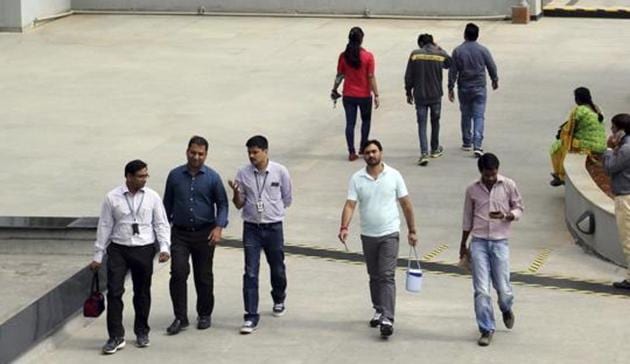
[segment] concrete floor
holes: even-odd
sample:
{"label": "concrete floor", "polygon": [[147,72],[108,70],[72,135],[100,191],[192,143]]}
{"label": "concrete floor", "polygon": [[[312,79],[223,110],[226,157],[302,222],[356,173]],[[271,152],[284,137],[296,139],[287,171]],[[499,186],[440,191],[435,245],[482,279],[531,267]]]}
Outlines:
{"label": "concrete floor", "polygon": [[[172,321],[170,300],[168,294],[168,266],[157,264],[153,284],[151,347],[140,350],[134,346],[132,303],[130,293],[126,295],[125,320],[127,347],[112,356],[100,355],[100,349],[106,338],[106,324],[104,315],[96,320],[77,317],[62,330],[15,363],[83,363],[88,359],[94,363],[134,363],[138,364],[159,362],[180,363],[210,360],[217,363],[381,363],[385,361],[395,363],[411,362],[444,363],[627,363],[626,339],[630,332],[625,320],[618,319],[630,314],[628,299],[590,295],[519,286],[514,286],[516,324],[512,330],[505,329],[499,316],[493,342],[489,348],[478,348],[470,278],[427,274],[420,295],[404,292],[404,272],[399,270],[396,320],[394,337],[386,341],[380,339],[377,329],[369,328],[367,322],[372,315],[367,286],[367,276],[364,266],[295,256],[288,256],[289,290],[286,315],[280,318],[272,317],[267,266],[261,268],[260,303],[261,319],[258,330],[250,336],[239,335],[238,330],[242,322],[241,273],[241,250],[220,248],[215,255],[215,289],[216,301],[212,328],[201,332],[192,327],[176,336],[166,336],[165,329]],[[189,292],[189,318],[194,320],[194,294]],[[597,315],[589,314],[595,307],[599,307]]]}
{"label": "concrete floor", "polygon": [[4,322],[16,314],[37,299],[47,293],[58,284],[66,280],[85,266],[85,256],[58,255],[16,254],[0,254],[0,295],[2,304],[0,306],[0,323]]}
{"label": "concrete floor", "polygon": [[[460,151],[458,105],[444,101],[441,133],[446,155],[423,168],[415,165],[418,153],[414,110],[405,103],[402,81],[405,63],[419,32],[431,32],[440,45],[449,51],[461,42],[464,21],[414,21],[327,19],[148,16],[83,16],[66,17],[23,34],[0,34],[0,172],[0,215],[97,216],[104,193],[122,182],[123,166],[129,160],[140,157],[148,162],[151,175],[149,185],[161,193],[168,170],[183,162],[187,139],[194,133],[206,136],[212,145],[208,162],[227,181],[246,160],[244,141],[257,132],[269,136],[272,158],[288,166],[295,183],[295,204],[289,211],[285,229],[287,243],[339,248],[336,235],[349,176],[364,164],[347,162],[343,132],[344,123],[342,107],[333,108],[328,98],[338,54],[343,49],[349,27],[360,24],[366,32],[364,44],[376,57],[382,107],[373,114],[372,136],[384,142],[385,161],[403,173],[414,203],[423,256],[444,244],[449,247],[433,259],[455,263],[461,227],[461,211],[464,187],[478,176],[474,159]],[[623,270],[582,252],[565,230],[563,210],[563,190],[548,187],[550,165],[547,152],[558,125],[563,122],[572,106],[572,89],[587,85],[608,118],[618,112],[627,112],[630,50],[624,46],[630,23],[620,20],[546,18],[522,27],[503,22],[481,22],[481,42],[490,48],[499,67],[500,89],[490,93],[487,114],[485,149],[496,153],[502,161],[501,172],[517,181],[526,202],[525,218],[516,224],[511,242],[513,271],[525,271],[537,255],[549,248],[551,254],[539,273],[608,281],[621,277]],[[557,293],[525,288],[532,303],[525,316],[535,317],[541,312],[575,310],[576,317],[588,316],[595,304],[613,320],[620,301],[566,295],[551,307]],[[241,221],[233,208],[226,236],[239,237]],[[549,323],[543,315],[528,335],[546,337]],[[556,335],[577,334],[570,320],[553,325]],[[438,307],[452,278],[446,278],[438,293],[427,300]],[[351,227],[350,250],[360,251],[356,218]],[[469,319],[463,345],[473,350],[474,325]],[[153,310],[164,326],[168,320],[167,306]],[[235,268],[231,289],[238,296],[240,276]],[[471,316],[469,290],[459,302]],[[102,339],[90,336],[88,350],[97,349]],[[556,358],[560,351],[548,349],[543,358]],[[356,319],[359,328],[368,312],[367,308]],[[327,273],[333,276],[337,266],[326,264]],[[324,279],[312,283],[321,291]],[[401,255],[407,256],[407,247],[401,243]],[[442,336],[448,347],[452,334]],[[220,352],[237,348],[228,343]],[[573,301],[584,301],[584,306],[576,308]],[[314,299],[307,289],[305,301]],[[231,265],[240,268],[239,257]],[[573,341],[567,348],[581,347]],[[405,356],[406,346],[397,351]],[[269,346],[263,339],[258,347]],[[600,352],[591,355],[614,355]]]}

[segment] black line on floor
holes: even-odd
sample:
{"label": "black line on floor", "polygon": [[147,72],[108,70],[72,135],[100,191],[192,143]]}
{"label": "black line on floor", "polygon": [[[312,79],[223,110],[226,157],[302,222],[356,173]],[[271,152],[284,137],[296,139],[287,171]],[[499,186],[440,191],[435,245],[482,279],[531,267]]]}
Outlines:
{"label": "black line on floor", "polygon": [[[537,285],[562,289],[571,289],[596,293],[600,293],[618,296],[630,296],[630,290],[621,290],[613,288],[611,285],[556,277],[541,276],[516,272],[511,272],[511,282]],[[285,245],[284,249],[286,253],[311,257],[326,258],[334,260],[350,262],[364,262],[364,258],[362,254],[354,252],[346,252],[312,247],[289,245]],[[436,262],[422,262],[422,268],[427,271],[463,275],[470,275],[456,265]],[[233,239],[223,239],[221,245],[237,248],[242,248],[242,241]],[[397,263],[398,267],[407,267],[407,259],[399,258]]]}

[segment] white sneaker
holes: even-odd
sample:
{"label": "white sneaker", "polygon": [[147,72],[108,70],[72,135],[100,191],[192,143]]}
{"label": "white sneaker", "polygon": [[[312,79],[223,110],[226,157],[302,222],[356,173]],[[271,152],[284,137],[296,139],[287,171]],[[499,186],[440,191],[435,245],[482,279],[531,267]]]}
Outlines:
{"label": "white sneaker", "polygon": [[240,330],[240,333],[243,334],[249,334],[256,330],[257,326],[253,321],[248,320],[244,322]]}
{"label": "white sneaker", "polygon": [[273,316],[278,317],[279,317],[283,316],[286,312],[286,306],[283,304],[285,303],[277,303],[273,305],[272,312]]}

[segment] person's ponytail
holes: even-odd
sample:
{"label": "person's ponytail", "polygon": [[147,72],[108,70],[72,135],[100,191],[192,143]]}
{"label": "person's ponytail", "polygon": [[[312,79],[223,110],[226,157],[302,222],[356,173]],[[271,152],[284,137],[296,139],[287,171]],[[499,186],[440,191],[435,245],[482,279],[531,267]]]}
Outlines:
{"label": "person's ponytail", "polygon": [[344,53],[344,58],[347,64],[352,68],[359,69],[361,65],[360,53],[364,32],[358,27],[354,27],[350,30],[348,38],[349,40]]}

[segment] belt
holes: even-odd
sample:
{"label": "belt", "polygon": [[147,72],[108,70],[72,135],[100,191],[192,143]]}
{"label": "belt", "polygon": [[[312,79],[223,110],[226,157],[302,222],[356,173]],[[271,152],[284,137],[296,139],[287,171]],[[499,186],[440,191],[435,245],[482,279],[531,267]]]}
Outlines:
{"label": "belt", "polygon": [[275,226],[280,224],[281,226],[282,222],[283,221],[268,223],[259,223],[249,222],[245,221],[244,224],[254,226],[254,227],[267,228]]}
{"label": "belt", "polygon": [[200,231],[211,228],[214,224],[206,224],[202,225],[190,226],[177,225],[173,225],[174,229],[183,231],[192,232]]}

